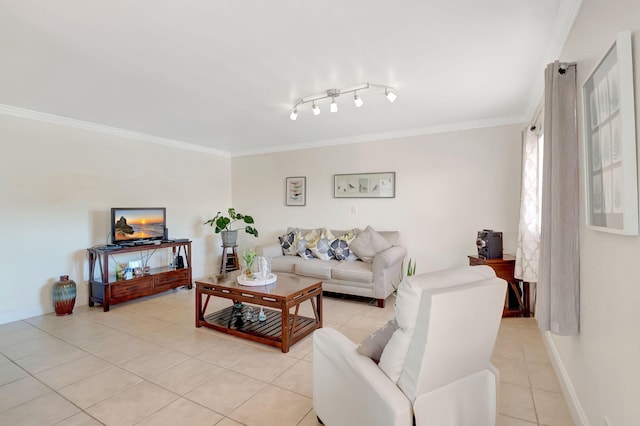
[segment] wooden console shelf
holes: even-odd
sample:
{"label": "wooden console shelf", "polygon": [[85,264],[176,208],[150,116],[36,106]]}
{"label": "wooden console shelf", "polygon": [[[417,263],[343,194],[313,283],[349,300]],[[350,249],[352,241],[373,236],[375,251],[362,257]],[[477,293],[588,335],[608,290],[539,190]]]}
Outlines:
{"label": "wooden console shelf", "polygon": [[497,277],[504,279],[509,283],[509,289],[507,295],[512,291],[518,301],[519,307],[516,309],[510,309],[508,305],[508,296],[505,300],[505,306],[503,310],[503,317],[521,316],[530,317],[530,304],[529,283],[523,281],[523,293],[521,297],[517,287],[517,281],[514,276],[515,262],[515,256],[511,255],[504,255],[503,258],[495,259],[487,259],[479,257],[476,255],[468,255],[470,266],[481,265],[489,265],[496,273]]}
{"label": "wooden console shelf", "polygon": [[[102,304],[104,312],[108,312],[111,305],[162,292],[175,288],[185,286],[192,289],[191,250],[191,241],[184,242],[171,242],[123,247],[113,249],[95,248],[88,248],[89,264],[89,306],[93,307],[95,303]],[[153,268],[147,274],[129,279],[116,280],[115,271],[109,274],[109,257],[118,254],[156,250],[161,249],[171,249],[173,258],[177,255],[184,255],[184,268],[161,267]],[[98,270],[96,275],[96,266]]]}

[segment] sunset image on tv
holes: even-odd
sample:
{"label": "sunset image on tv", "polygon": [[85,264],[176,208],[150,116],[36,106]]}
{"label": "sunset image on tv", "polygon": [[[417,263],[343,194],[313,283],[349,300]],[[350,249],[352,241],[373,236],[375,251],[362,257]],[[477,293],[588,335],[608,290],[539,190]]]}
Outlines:
{"label": "sunset image on tv", "polygon": [[153,238],[161,238],[164,234],[164,219],[163,212],[155,209],[125,210],[115,212],[114,218],[115,222],[115,236],[117,240],[133,240]]}

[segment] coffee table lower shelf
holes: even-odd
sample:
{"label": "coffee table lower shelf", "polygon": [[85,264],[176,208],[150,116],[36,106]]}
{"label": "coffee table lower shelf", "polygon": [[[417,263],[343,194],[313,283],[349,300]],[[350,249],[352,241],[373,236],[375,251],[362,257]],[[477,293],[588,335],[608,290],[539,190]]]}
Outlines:
{"label": "coffee table lower shelf", "polygon": [[[207,315],[201,320],[199,325],[213,329],[250,340],[281,348],[283,340],[282,331],[282,319],[280,311],[271,309],[263,308],[266,317],[266,321],[258,321],[252,322],[244,318],[249,307],[245,304],[242,313],[242,324],[237,324],[233,306],[231,306]],[[289,328],[291,331],[291,337],[287,340],[292,344],[298,341],[318,328],[318,323],[315,319],[302,316],[291,316],[289,319]],[[257,306],[253,306],[255,315],[257,315],[260,308]],[[294,317],[295,319],[295,329],[294,326]]]}

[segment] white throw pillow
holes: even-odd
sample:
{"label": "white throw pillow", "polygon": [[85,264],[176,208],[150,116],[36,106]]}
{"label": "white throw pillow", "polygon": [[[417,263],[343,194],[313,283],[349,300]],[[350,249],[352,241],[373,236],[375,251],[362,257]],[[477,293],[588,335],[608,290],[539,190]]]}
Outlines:
{"label": "white throw pillow", "polygon": [[392,247],[392,244],[383,236],[374,230],[371,226],[367,226],[367,228],[358,235],[349,245],[350,249],[363,261],[367,263],[372,263],[375,256],[379,253]]}
{"label": "white throw pillow", "polygon": [[379,366],[383,371],[393,382],[397,384],[404,365],[409,346],[412,339],[419,308],[422,289],[407,276],[399,285],[395,306],[396,320],[399,328],[394,332],[391,338],[385,347],[380,358]]}

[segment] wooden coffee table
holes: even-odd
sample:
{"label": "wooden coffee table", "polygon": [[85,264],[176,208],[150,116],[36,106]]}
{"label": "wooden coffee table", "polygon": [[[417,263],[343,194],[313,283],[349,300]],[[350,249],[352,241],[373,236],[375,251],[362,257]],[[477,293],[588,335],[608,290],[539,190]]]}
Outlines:
{"label": "wooden coffee table", "polygon": [[[218,280],[213,276],[195,279],[196,291],[195,327],[206,327],[250,340],[281,348],[285,354],[293,344],[322,326],[322,284],[319,280],[285,273],[278,273],[276,282],[267,286],[242,286],[236,281],[239,271],[225,274],[224,279]],[[209,314],[205,313],[211,296],[227,299],[231,300],[231,306]],[[262,306],[266,316],[266,321],[251,321],[246,319],[247,312],[252,305],[256,316]],[[314,319],[299,315],[300,304],[310,300],[314,314]]]}

